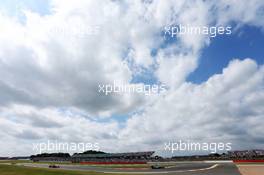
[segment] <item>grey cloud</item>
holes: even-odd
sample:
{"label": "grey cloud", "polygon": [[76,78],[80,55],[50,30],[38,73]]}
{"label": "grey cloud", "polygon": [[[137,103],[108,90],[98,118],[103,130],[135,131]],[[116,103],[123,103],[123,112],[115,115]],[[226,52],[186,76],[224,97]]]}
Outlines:
{"label": "grey cloud", "polygon": [[18,139],[33,140],[41,139],[42,137],[42,136],[34,131],[30,130],[26,130],[28,129],[24,130],[21,132],[15,135],[16,138]]}
{"label": "grey cloud", "polygon": [[31,125],[35,127],[50,128],[58,128],[63,127],[63,124],[59,123],[59,121],[53,121],[47,118],[39,116],[32,116],[31,119]]}

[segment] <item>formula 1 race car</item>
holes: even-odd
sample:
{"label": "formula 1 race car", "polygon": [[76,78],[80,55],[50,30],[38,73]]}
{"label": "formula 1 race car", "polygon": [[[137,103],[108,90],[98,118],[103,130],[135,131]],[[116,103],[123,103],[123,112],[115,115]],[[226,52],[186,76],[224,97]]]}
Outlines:
{"label": "formula 1 race car", "polygon": [[56,165],[49,165],[49,168],[60,168],[60,166]]}
{"label": "formula 1 race car", "polygon": [[166,167],[159,165],[152,165],[151,168],[154,169],[164,169]]}

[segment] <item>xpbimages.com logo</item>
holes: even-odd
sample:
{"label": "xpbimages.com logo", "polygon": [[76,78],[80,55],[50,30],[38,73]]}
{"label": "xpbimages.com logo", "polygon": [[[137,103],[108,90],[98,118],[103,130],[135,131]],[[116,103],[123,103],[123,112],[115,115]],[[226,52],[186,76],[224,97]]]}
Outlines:
{"label": "xpbimages.com logo", "polygon": [[46,142],[34,143],[32,144],[33,148],[33,151],[36,153],[41,153],[39,154],[46,152],[44,153],[55,152],[83,152],[87,150],[94,150],[99,151],[100,148],[99,143],[85,142],[77,142],[79,143],[71,142],[60,142],[56,140],[54,141],[49,140]]}
{"label": "xpbimages.com logo", "polygon": [[186,34],[193,35],[207,35],[210,37],[215,37],[218,35],[231,35],[232,33],[232,27],[230,26],[225,26],[227,27],[221,26],[202,26],[184,25],[181,24],[177,25],[169,25],[164,27],[164,36],[174,38],[172,37],[177,37],[177,35],[182,35]]}
{"label": "xpbimages.com logo", "polygon": [[203,143],[198,142],[186,141],[179,140],[178,142],[168,142],[164,144],[164,150],[173,153],[177,151],[199,151],[197,152],[202,151],[206,152],[215,153],[225,151],[230,151],[232,148],[232,143],[214,142],[209,142],[211,143],[205,142],[201,142]]}
{"label": "xpbimages.com logo", "polygon": [[118,84],[114,82],[113,84],[99,84],[98,87],[98,92],[107,95],[109,95],[113,93],[140,93],[146,95],[150,95],[155,94],[162,93],[166,91],[166,86],[164,85],[159,85],[153,84],[155,85],[136,84]]}

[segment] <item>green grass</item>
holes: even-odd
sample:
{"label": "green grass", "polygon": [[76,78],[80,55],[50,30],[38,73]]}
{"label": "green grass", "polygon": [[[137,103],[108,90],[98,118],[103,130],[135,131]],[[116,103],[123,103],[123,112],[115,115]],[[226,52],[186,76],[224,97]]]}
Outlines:
{"label": "green grass", "polygon": [[1,160],[0,163],[32,163],[32,161],[28,160]]}
{"label": "green grass", "polygon": [[66,164],[64,165],[74,164],[70,162],[47,162],[49,161],[45,162],[34,162],[30,160],[3,160],[5,161],[0,161],[0,163],[13,163],[11,164],[20,163],[32,163],[47,164],[55,164],[53,163],[58,164]]}
{"label": "green grass", "polygon": [[89,172],[76,171],[72,171],[56,169],[52,169],[36,168],[27,167],[10,165],[0,165],[0,175],[103,175],[103,173]]}

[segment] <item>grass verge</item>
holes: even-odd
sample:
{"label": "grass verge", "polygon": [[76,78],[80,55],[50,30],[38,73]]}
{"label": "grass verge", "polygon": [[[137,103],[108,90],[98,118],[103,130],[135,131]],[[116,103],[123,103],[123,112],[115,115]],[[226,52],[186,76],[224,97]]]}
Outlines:
{"label": "grass verge", "polygon": [[52,169],[36,168],[27,167],[11,165],[0,165],[0,175],[103,175],[103,173],[89,172],[76,171],[72,171],[56,169]]}

